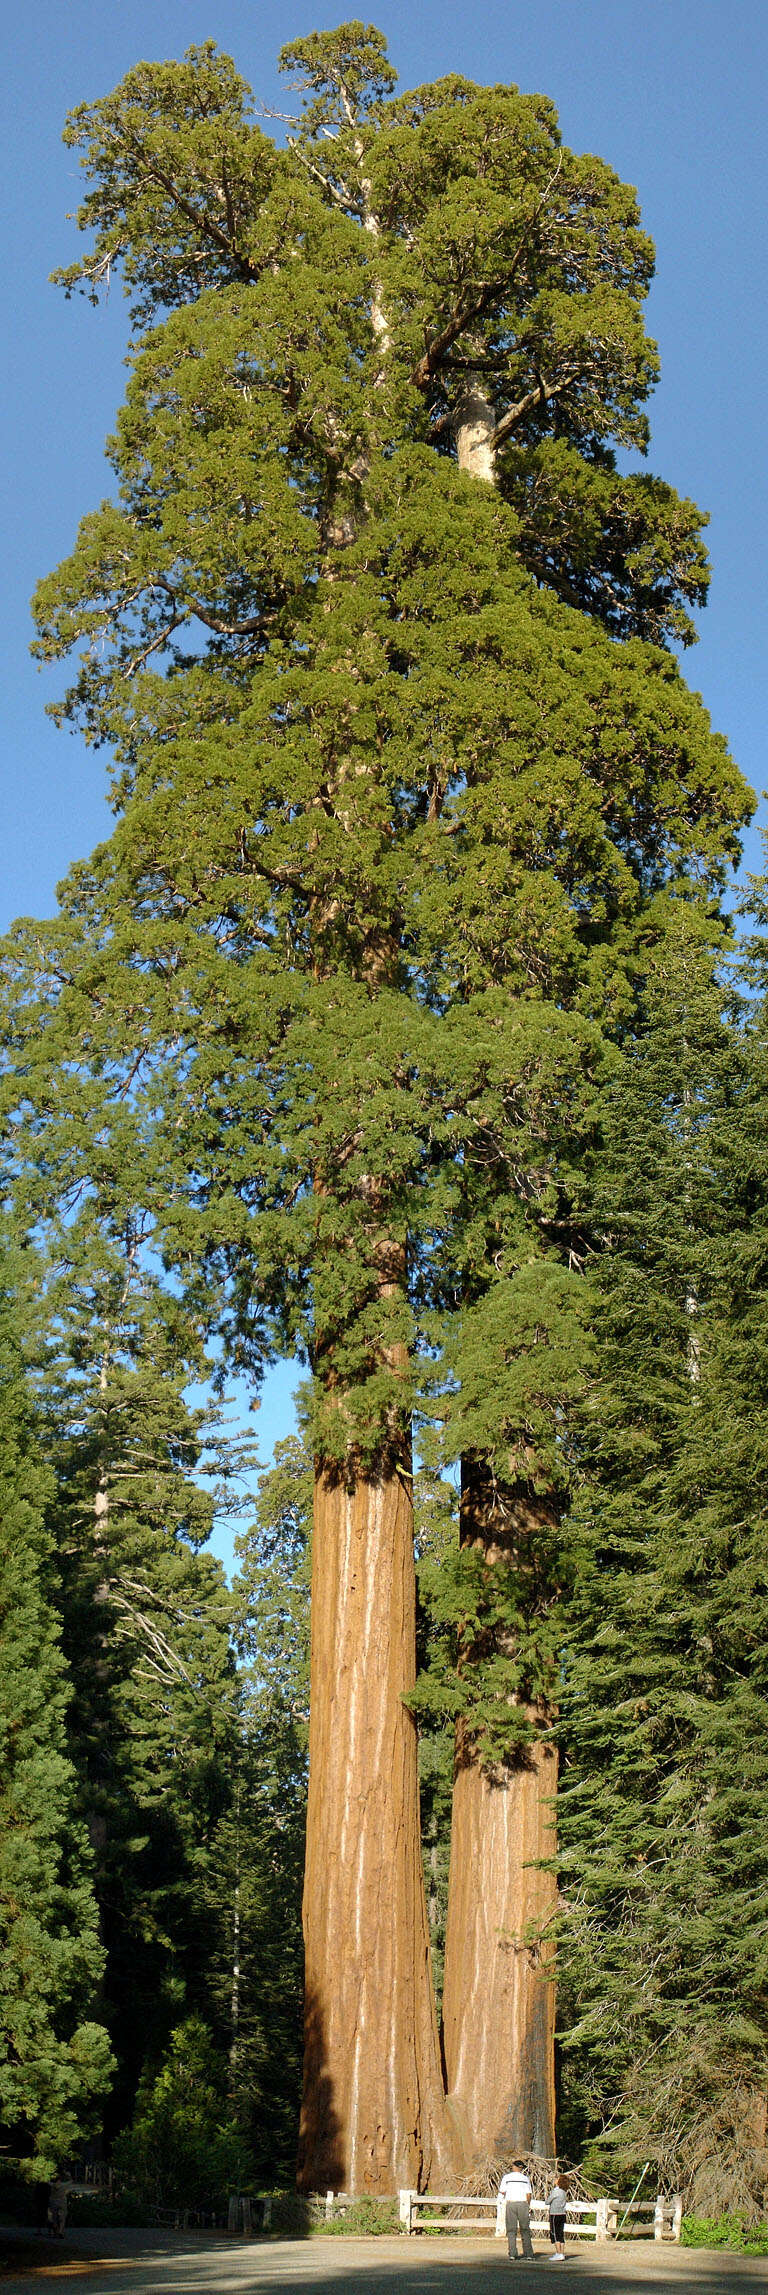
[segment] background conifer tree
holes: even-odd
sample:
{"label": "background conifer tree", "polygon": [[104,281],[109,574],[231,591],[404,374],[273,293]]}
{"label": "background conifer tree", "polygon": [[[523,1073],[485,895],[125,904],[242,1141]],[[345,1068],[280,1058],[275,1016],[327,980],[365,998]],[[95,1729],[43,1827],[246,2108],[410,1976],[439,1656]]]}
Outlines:
{"label": "background conifer tree", "polygon": [[0,1293],[0,1378],[2,1385],[0,1472],[3,1532],[0,1550],[0,1922],[2,1937],[0,1988],[0,2112],[4,2156],[38,2179],[50,2177],[92,2125],[109,2087],[113,2060],[101,2015],[100,1990],[104,1964],[86,1831],[78,1810],[76,1780],[67,1745],[67,1709],[71,1695],[57,1615],[53,1528],[55,1483],[44,1458],[41,1423],[32,1400],[20,1340],[27,1275],[4,1236]]}
{"label": "background conifer tree", "polygon": [[[75,1148],[80,1126],[59,1132],[58,1195],[47,1199],[31,1124],[14,1139],[16,1210],[38,1224],[34,1285],[27,1284],[27,1317],[37,1411],[52,1488],[53,1588],[70,1688],[65,1734],[75,1776],[77,1813],[87,1829],[105,1965],[100,2003],[117,2059],[105,2124],[108,2139],[130,2111],[147,2049],[156,2055],[186,2004],[216,2020],[209,1983],[223,1909],[208,1884],[214,1834],[228,1805],[237,1723],[231,1631],[232,1607],[220,1565],[204,1552],[215,1504],[237,1504],[246,1446],[228,1444],[215,1407],[191,1409],[184,1392],[206,1361],[178,1298],[163,1288],[142,1257],[140,1225],[126,1207],[122,1232],[114,1233],[105,1180],[77,1207],[81,1176]],[[227,2051],[228,2026],[215,2035]]]}
{"label": "background conifer tree", "polygon": [[761,2208],[766,2166],[765,1759],[765,1013],[755,1002],[739,1009],[711,922],[686,903],[648,963],[643,993],[644,1027],[622,1059],[604,1109],[594,1184],[604,1240],[589,1281],[595,1297],[590,1392],[584,1423],[584,1487],[572,1525],[583,1541],[569,1621],[562,1717],[568,1756],[561,1810],[564,1937],[561,1958],[573,2025],[566,2045],[587,2125],[604,2130],[593,2160],[605,2176],[652,2158],[661,2180],[704,2214]]}
{"label": "background conifer tree", "polygon": [[295,2171],[296,2128],[301,2091],[303,1966],[301,1908],[305,1837],[309,1706],[309,1610],[314,1472],[312,1458],[299,1437],[277,1444],[272,1466],[259,1478],[253,1522],[237,1541],[239,1568],[233,1589],[240,1674],[240,1750],[235,1792],[227,1829],[230,1862],[238,1875],[232,1897],[237,1944],[237,1981],[228,1976],[232,2008],[231,2085],[259,2175],[274,2178],[277,2167],[290,2181]]}
{"label": "background conifer tree", "polygon": [[[233,1660],[230,1645],[232,1609],[221,1567],[205,1550],[215,1498],[196,1478],[205,1454],[205,1413],[191,1411],[183,1394],[192,1369],[203,1368],[176,1303],[135,1266],[101,1246],[84,1265],[73,1233],[55,1400],[49,1363],[47,1393],[58,1494],[58,1539],[63,1635],[73,1686],[70,1740],[94,1852],[94,1874],[107,1953],[104,2002],[119,2062],[107,2132],[122,2124],[148,2049],[153,2059],[185,2004],[211,2015],[210,1970],[216,1954],[221,1909],[208,1883],[216,1830],[229,1805],[237,1719]],[[220,1469],[226,1461],[214,1434]]]}

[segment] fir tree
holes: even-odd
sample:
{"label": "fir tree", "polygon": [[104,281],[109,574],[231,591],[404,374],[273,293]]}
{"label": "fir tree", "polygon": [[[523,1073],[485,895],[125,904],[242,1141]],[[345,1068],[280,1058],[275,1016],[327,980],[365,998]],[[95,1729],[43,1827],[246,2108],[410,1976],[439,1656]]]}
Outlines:
{"label": "fir tree", "polygon": [[231,1607],[221,1567],[205,1550],[215,1496],[197,1480],[206,1437],[203,1413],[190,1410],[183,1393],[192,1369],[203,1369],[176,1304],[143,1272],[102,1252],[84,1268],[73,1237],[68,1309],[58,1362],[58,1393],[48,1384],[52,1458],[58,1477],[62,1628],[73,1682],[70,1740],[95,1853],[95,1873],[108,1958],[104,1997],[120,2069],[107,2131],[124,2123],[142,2066],[150,2027],[156,2050],[186,2003],[210,2015],[208,1966],[216,1954],[218,1923],[209,1877],[217,1828],[229,1804],[231,1751],[236,1732],[235,1682],[230,1645]]}
{"label": "fir tree", "polygon": [[0,2107],[4,2153],[35,2178],[49,2178],[88,2132],[109,2085],[112,2062],[98,1999],[104,1964],[86,1833],[77,1808],[76,1782],[67,1746],[66,1712],[71,1696],[57,1616],[52,1526],[54,1487],[50,1468],[44,1463],[41,1424],[31,1400],[18,1333],[19,1298],[13,1298],[13,1258],[4,1246],[0,1303],[0,1369],[3,1405],[0,1450],[3,1532],[0,1548],[0,1919],[3,1946],[0,1985]]}
{"label": "fir tree", "polygon": [[226,2071],[201,2018],[191,2016],[173,2030],[166,2053],[148,2067],[141,2081],[131,2128],[116,2148],[117,2169],[132,2193],[151,2208],[177,2207],[221,2209],[231,2192],[247,2181],[250,2167],[249,2157],[226,2094]]}
{"label": "fir tree", "polygon": [[301,2090],[303,1956],[300,1913],[305,1841],[309,1703],[309,1608],[313,1482],[313,1461],[298,1437],[278,1444],[272,1465],[259,1479],[253,1523],[237,1542],[240,1569],[233,1586],[237,1647],[241,1663],[240,1750],[234,1803],[229,1822],[229,1865],[233,1879],[232,2025],[231,2069],[233,2093],[261,2176],[294,2173],[296,2124]]}
{"label": "fir tree", "polygon": [[765,1030],[762,1010],[741,1011],[723,982],[717,937],[688,906],[647,968],[644,1031],[623,1059],[606,1108],[595,1191],[608,1243],[591,1279],[596,1296],[592,1385],[584,1436],[585,1486],[578,1512],[583,1548],[570,1621],[563,1713],[568,1762],[562,1808],[563,1961],[573,2025],[567,2043],[588,2123],[603,2135],[595,2158],[628,2167],[652,2157],[664,2186],[678,2188],[704,2213],[760,2205],[766,2169],[765,2075],[768,2022],[765,1917],[765,1412]]}
{"label": "fir tree", "polygon": [[[213,1410],[191,1410],[184,1390],[206,1362],[178,1299],[163,1290],[142,1259],[140,1225],[128,1214],[118,1236],[103,1213],[103,1188],[74,1214],[64,1190],[47,1225],[48,1252],[35,1254],[35,1283],[28,1287],[27,1321],[37,1357],[33,1371],[39,1420],[54,1491],[55,1571],[53,1587],[71,1691],[67,1716],[67,1746],[75,1769],[78,1812],[88,1828],[102,1944],[107,1948],[101,2006],[118,2060],[105,2123],[108,2138],[130,2113],[150,2031],[158,2048],[188,2002],[211,2015],[207,1967],[215,1956],[219,1915],[208,1883],[214,1835],[228,1804],[237,1708],[230,1642],[231,1608],[220,1565],[204,1552],[216,1496],[198,1479],[201,1466],[217,1471],[220,1504],[223,1472],[243,1470],[242,1444],[228,1450]],[[15,1173],[17,1206],[33,1216],[40,1192],[40,1172],[25,1162],[18,1141]]]}

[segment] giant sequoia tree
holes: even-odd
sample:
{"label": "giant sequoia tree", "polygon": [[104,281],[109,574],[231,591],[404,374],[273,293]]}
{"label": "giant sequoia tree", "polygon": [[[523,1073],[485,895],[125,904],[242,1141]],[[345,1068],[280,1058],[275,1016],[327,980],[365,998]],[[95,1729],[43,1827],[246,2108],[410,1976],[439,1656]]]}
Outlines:
{"label": "giant sequoia tree", "polygon": [[[253,124],[245,83],[209,43],[176,65],[143,65],[69,124],[91,182],[80,217],[94,244],[62,278],[92,295],[121,266],[137,321],[129,384],[111,450],[118,496],[84,521],[74,554],[38,593],[40,653],[79,658],[64,712],[115,750],[115,834],[64,887],[61,918],[14,949],[14,1027],[23,1070],[34,1030],[69,1054],[54,1095],[29,1084],[44,1135],[85,1077],[100,1103],[94,1138],[119,1136],[133,1191],[192,1308],[254,1372],[275,1348],[297,1348],[313,1369],[315,1481],[309,1810],[304,1908],[308,2017],[301,2179],[374,2190],[424,2180],[456,2148],[551,2139],[551,2010],[524,1970],[549,1912],[548,1885],[503,1873],[520,1808],[528,1855],[549,1838],[533,1748],[552,1701],[560,1412],[573,1384],[575,1171],[606,1032],[631,1007],[634,952],[666,887],[689,868],[716,885],[745,804],[737,774],[665,650],[707,585],[697,512],[654,478],[619,474],[616,448],[644,448],[656,356],[640,318],[653,260],[632,193],[600,162],[565,150],[550,103],[453,77],[398,98],[380,34],[355,23],[285,50],[308,95],[297,133],[280,150]],[[467,1613],[458,1636],[463,1679],[488,1660],[482,1698],[460,1717],[459,1772],[470,1798],[448,1939],[450,2118],[445,2111],[420,1864],[415,1734],[405,1702],[416,1668],[410,1439],[423,1333],[450,1454],[464,1453],[465,1543],[483,1562],[478,1632]],[[492,2021],[501,2045],[489,2070],[478,2026],[475,1860],[496,1906]],[[93,1149],[69,1129],[66,1184],[93,1187]]]}

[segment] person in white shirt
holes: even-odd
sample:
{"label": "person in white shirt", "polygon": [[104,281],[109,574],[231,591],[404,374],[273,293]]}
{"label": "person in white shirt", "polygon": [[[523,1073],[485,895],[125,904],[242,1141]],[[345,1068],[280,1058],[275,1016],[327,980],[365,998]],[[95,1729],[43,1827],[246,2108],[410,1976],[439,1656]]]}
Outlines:
{"label": "person in white shirt", "polygon": [[514,2162],[509,2170],[503,2175],[499,2187],[499,2196],[503,2198],[505,2205],[505,2222],[509,2260],[517,2260],[517,2234],[519,2230],[523,2260],[533,2260],[533,2251],[530,2229],[530,2205],[532,2189],[528,2174],[521,2162]]}

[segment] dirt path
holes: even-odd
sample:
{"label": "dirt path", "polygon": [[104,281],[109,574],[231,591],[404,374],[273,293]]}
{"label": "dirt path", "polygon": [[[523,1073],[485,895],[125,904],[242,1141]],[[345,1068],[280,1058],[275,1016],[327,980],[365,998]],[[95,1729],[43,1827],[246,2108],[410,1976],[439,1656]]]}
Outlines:
{"label": "dirt path", "polygon": [[766,2285],[766,2261],[639,2242],[590,2252],[583,2248],[556,2266],[543,2251],[529,2264],[509,2265],[503,2246],[489,2240],[464,2238],[259,2240],[254,2242],[159,2233],[73,2231],[59,2254],[41,2239],[30,2267],[0,2278],[1,2295],[64,2295],[67,2286],[86,2295],[271,2295],[391,2295],[511,2295],[511,2287],[553,2278],[562,2295],[669,2295],[739,2295]]}

